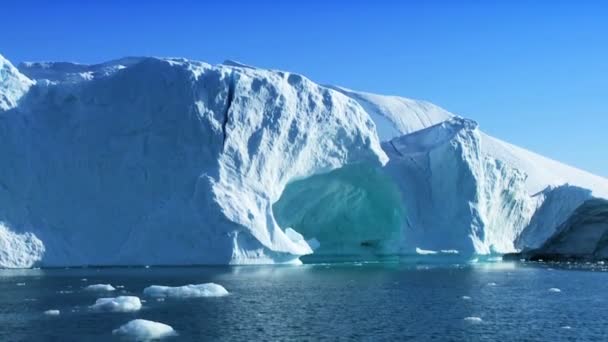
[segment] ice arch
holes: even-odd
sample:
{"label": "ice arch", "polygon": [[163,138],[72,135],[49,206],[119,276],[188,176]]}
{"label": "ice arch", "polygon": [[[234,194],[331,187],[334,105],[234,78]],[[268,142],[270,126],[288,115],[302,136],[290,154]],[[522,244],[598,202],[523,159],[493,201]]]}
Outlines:
{"label": "ice arch", "polygon": [[361,259],[371,259],[397,253],[400,244],[403,218],[405,214],[401,204],[401,198],[398,189],[380,167],[364,164],[354,164],[323,174],[314,176],[288,184],[280,198],[272,207],[276,221],[282,227],[290,227],[301,233],[305,239],[315,239],[321,244],[311,256],[304,257],[304,261],[310,260]]}

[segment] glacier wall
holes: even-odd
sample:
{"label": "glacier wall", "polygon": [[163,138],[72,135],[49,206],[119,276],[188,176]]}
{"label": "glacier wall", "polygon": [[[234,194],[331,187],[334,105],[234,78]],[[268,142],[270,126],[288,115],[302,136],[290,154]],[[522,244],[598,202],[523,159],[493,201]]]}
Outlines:
{"label": "glacier wall", "polygon": [[514,250],[513,241],[528,223],[538,203],[528,195],[525,186],[525,174],[484,153],[481,147],[482,141],[476,122],[456,117],[435,126],[388,141],[383,145],[390,159],[386,169],[395,179],[401,190],[404,205],[408,214],[405,224],[406,250],[413,250],[417,247],[426,250],[455,250],[465,254],[478,254],[502,253]]}
{"label": "glacier wall", "polygon": [[595,198],[584,201],[560,226],[555,229],[555,233],[546,240],[539,248],[524,252],[524,256],[533,259],[556,259],[561,260],[565,259],[584,260],[608,259],[608,200]]}
{"label": "glacier wall", "polygon": [[480,131],[477,124],[423,101],[357,92],[339,87],[321,86],[297,74],[255,68],[235,63],[214,66],[184,59],[126,58],[95,65],[64,63],[23,63],[17,68],[0,57],[0,223],[0,267],[91,265],[298,263],[301,256],[313,253],[320,259],[344,256],[361,259],[390,254],[409,254],[424,251],[456,251],[463,256],[509,252],[538,247],[560,231],[579,206],[589,200],[608,197],[608,181],[493,138]]}
{"label": "glacier wall", "polygon": [[0,168],[0,217],[15,234],[31,234],[44,243],[45,253],[38,256],[42,265],[189,264],[298,262],[297,256],[312,252],[306,243],[290,239],[273,219],[272,207],[289,181],[328,171],[358,161],[379,165],[387,161],[374,130],[374,124],[354,101],[294,74],[226,66],[213,67],[203,63],[145,58],[129,65],[106,63],[103,73],[58,65],[28,65],[24,68],[32,75],[41,67],[50,81],[39,80],[20,100],[19,106],[0,113],[0,152],[4,167]]}

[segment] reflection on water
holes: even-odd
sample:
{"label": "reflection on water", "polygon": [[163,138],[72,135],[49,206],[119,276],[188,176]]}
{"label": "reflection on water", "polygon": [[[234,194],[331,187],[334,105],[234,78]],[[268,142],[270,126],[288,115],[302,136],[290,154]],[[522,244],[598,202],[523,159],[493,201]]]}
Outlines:
{"label": "reflection on water", "polygon": [[[223,267],[63,269],[25,270],[0,270],[0,340],[108,341],[114,339],[110,331],[132,319],[143,318],[172,325],[179,334],[176,340],[194,341],[207,340],[409,340],[463,340],[484,341],[507,340],[600,340],[604,338],[608,321],[608,298],[600,288],[608,279],[605,266],[560,264],[528,265],[510,262],[487,262],[448,264],[435,261],[426,263],[421,262],[368,262],[322,263],[297,266],[243,266]],[[174,286],[216,281],[231,293],[228,297],[157,301],[143,296],[142,289],[153,284]],[[145,300],[141,311],[133,313],[94,313],[87,308],[100,296],[135,295]],[[91,293],[82,289],[94,283],[113,284],[118,290],[112,293]],[[47,316],[42,313],[51,309],[61,310],[59,316]],[[469,319],[465,317],[480,317],[481,321]],[[566,270],[576,266],[578,271]]]}

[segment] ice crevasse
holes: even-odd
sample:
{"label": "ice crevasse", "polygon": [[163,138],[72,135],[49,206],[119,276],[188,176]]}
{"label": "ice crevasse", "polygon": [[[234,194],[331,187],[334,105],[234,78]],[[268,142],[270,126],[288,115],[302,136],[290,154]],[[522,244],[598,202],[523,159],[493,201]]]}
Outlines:
{"label": "ice crevasse", "polygon": [[298,263],[303,255],[371,257],[413,253],[417,250],[454,250],[463,255],[501,253],[540,246],[587,200],[608,197],[608,181],[485,135],[472,120],[461,118],[427,102],[358,92],[339,87],[321,86],[298,74],[252,67],[232,62],[218,65],[173,58],[127,58],[94,65],[66,63],[22,63],[17,67],[0,57],[0,156],[2,163],[0,170],[0,267],[90,265],[213,264]]}

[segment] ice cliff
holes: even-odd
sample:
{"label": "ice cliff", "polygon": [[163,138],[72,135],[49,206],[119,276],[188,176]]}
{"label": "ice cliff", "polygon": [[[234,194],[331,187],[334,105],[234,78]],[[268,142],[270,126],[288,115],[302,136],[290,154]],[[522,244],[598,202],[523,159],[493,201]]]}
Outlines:
{"label": "ice cliff", "polygon": [[235,63],[213,65],[181,59],[153,58],[126,58],[95,65],[64,63],[23,63],[16,68],[0,57],[0,223],[0,267],[92,265],[297,263],[302,255],[342,255],[368,259],[379,255],[414,253],[418,250],[455,250],[462,255],[500,253],[538,246],[557,232],[585,200],[608,197],[608,181],[497,140],[481,132],[474,121],[461,118],[427,102],[357,92],[337,87],[321,86],[295,73],[259,69]]}

